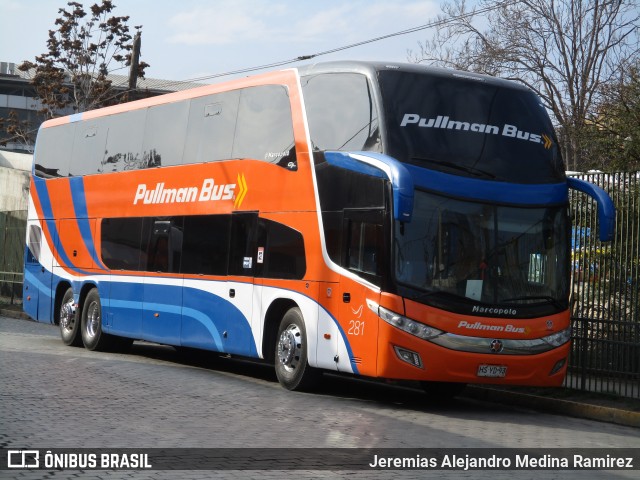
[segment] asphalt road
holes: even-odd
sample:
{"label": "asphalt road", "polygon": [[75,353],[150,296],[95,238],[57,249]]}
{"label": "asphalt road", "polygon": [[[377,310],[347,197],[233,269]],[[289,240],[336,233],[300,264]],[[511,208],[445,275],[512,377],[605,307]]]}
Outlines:
{"label": "asphalt road", "polygon": [[[444,405],[431,405],[421,391],[327,375],[324,386],[314,394],[284,391],[269,366],[208,355],[194,358],[183,356],[170,347],[136,341],[129,353],[100,353],[62,345],[57,327],[29,321],[0,317],[0,449],[92,448],[235,448],[274,448],[287,449],[349,448],[368,449],[397,448],[441,449],[466,448],[502,449],[565,448],[640,448],[640,430],[636,428],[537,412],[532,410],[459,398]],[[384,478],[529,478],[533,479],[640,478],[640,470],[474,470],[413,470],[375,471],[363,469],[354,471],[317,470],[125,471],[87,471],[50,469],[45,471],[0,470],[0,478]],[[310,455],[313,450],[299,450]]]}

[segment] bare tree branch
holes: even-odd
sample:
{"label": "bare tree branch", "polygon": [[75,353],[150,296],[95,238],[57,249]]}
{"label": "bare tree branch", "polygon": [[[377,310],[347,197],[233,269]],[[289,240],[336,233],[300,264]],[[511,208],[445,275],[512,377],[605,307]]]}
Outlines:
{"label": "bare tree branch", "polygon": [[[102,0],[101,4],[92,5],[88,14],[80,3],[74,2],[67,3],[67,9],[61,8],[58,12],[60,16],[55,22],[56,29],[49,31],[46,53],[35,57],[35,61],[25,61],[18,68],[23,71],[34,70],[32,82],[43,105],[43,113],[49,118],[59,115],[61,111],[69,108],[79,112],[127,100],[127,92],[115,92],[108,77],[109,72],[130,65],[133,40],[127,24],[129,16],[111,16],[115,6],[111,0]],[[144,77],[144,71],[148,64],[141,61],[138,66],[138,76]]]}
{"label": "bare tree branch", "polygon": [[637,0],[530,0],[510,1],[480,0],[474,9],[481,11],[494,7],[491,13],[481,17],[468,8],[463,0],[454,0],[443,7],[442,23],[447,20],[446,25],[438,30],[432,39],[419,45],[420,53],[409,52],[409,60],[489,74],[521,82],[538,94],[555,119],[562,145],[562,149],[569,168],[577,169],[587,160],[578,140],[590,118],[594,116],[605,86],[621,75],[628,64],[637,58],[639,50],[638,40],[640,13]]}

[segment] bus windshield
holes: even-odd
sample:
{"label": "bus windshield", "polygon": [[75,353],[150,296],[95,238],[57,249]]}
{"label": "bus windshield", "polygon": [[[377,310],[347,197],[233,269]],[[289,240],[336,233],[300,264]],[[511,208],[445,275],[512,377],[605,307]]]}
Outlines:
{"label": "bus windshield", "polygon": [[408,223],[397,222],[395,229],[395,274],[397,282],[415,292],[406,296],[448,310],[454,310],[462,304],[467,306],[475,305],[474,313],[482,313],[484,309],[477,306],[484,304],[492,311],[498,306],[513,306],[510,316],[529,316],[541,310],[557,312],[565,309],[568,295],[568,240],[566,206],[537,208],[509,207],[457,200],[417,190],[412,221]]}
{"label": "bus windshield", "polygon": [[[454,77],[450,73],[427,75],[402,71],[381,70],[378,74],[384,108],[387,137],[385,153],[401,161],[443,172],[477,178],[527,184],[558,183],[565,181],[564,168],[550,120],[543,106],[535,94],[522,88],[494,82],[485,82],[482,77],[467,78],[461,75]],[[517,164],[527,168],[514,168]]]}

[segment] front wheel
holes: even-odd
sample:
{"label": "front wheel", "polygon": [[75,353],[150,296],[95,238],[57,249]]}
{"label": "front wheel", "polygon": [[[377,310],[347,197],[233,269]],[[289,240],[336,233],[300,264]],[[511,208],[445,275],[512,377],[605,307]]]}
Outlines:
{"label": "front wheel", "polygon": [[277,377],[282,386],[289,390],[307,390],[312,388],[319,382],[320,372],[308,364],[308,347],[305,324],[299,308],[291,308],[284,315],[279,326],[276,346],[275,367]]}
{"label": "front wheel", "polygon": [[65,345],[70,346],[82,346],[82,339],[80,333],[80,320],[74,300],[73,295],[73,290],[68,287],[62,298],[58,314],[57,322],[59,326],[62,340]]}

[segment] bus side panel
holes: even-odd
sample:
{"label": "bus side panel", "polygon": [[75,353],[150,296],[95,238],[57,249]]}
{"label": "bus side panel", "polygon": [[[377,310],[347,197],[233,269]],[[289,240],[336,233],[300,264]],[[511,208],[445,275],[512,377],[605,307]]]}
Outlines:
{"label": "bus side panel", "polygon": [[25,263],[23,290],[23,309],[32,319],[42,322],[49,323],[53,323],[52,308],[52,297],[51,288],[53,275],[51,269],[47,269],[43,264],[32,256],[27,248],[25,253],[27,260]]}
{"label": "bus side panel", "polygon": [[153,274],[149,273],[144,278],[142,313],[142,339],[173,345],[180,345],[182,290],[182,279],[162,279],[154,278]]}
{"label": "bus side panel", "polygon": [[38,261],[29,261],[33,257],[28,246],[25,249],[24,259],[25,257],[23,288],[23,309],[26,314],[33,319],[37,319],[39,295],[38,280],[38,273],[41,267]]}
{"label": "bus side panel", "polygon": [[37,320],[38,316],[38,306],[40,294],[40,290],[44,290],[44,284],[42,283],[43,267],[40,262],[42,247],[42,231],[38,219],[31,220],[35,215],[32,202],[30,202],[29,217],[27,224],[26,244],[24,258],[23,302],[23,309],[32,319]]}
{"label": "bus side panel", "polygon": [[109,297],[103,300],[103,318],[105,318],[109,327],[104,329],[109,333],[138,339],[142,337],[142,309],[143,287],[142,278],[138,277],[130,277],[111,275],[112,280],[109,285]]}
{"label": "bus side panel", "polygon": [[53,323],[52,312],[52,296],[51,292],[54,258],[53,247],[57,242],[57,230],[54,222],[51,218],[51,206],[45,182],[32,176],[30,186],[28,222],[28,242],[34,250],[30,255],[29,244],[27,246],[27,255],[25,259],[25,284],[23,288],[25,294],[24,309],[31,317],[40,322]]}
{"label": "bus side panel", "polygon": [[183,291],[182,312],[182,328],[180,334],[180,345],[254,357],[258,356],[256,345],[250,323],[243,313],[227,299],[229,288],[228,283],[224,281],[202,280],[185,279]]}

